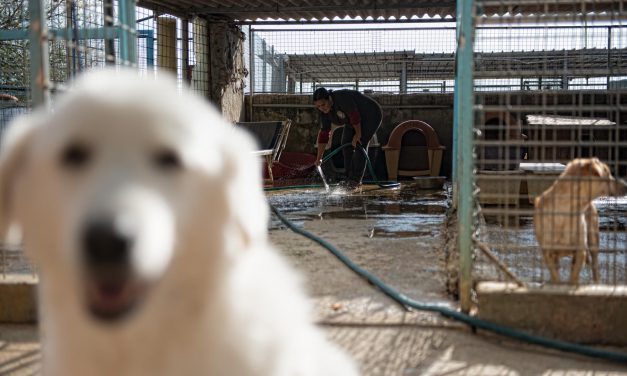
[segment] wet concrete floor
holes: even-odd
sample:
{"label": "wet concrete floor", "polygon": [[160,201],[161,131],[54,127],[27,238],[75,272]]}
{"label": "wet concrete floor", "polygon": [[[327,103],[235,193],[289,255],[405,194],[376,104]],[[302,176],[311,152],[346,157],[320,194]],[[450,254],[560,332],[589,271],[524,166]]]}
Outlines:
{"label": "wet concrete floor", "polygon": [[[390,283],[431,301],[448,301],[441,269],[443,265],[443,231],[449,202],[447,190],[418,191],[409,187],[401,189],[380,189],[375,186],[365,186],[361,192],[349,194],[327,193],[323,190],[300,190],[268,194],[269,202],[296,224],[334,244],[357,262],[368,266],[369,270]],[[327,275],[329,284],[335,284],[339,278],[355,278],[342,265],[334,264],[327,251],[319,247],[312,247],[311,241],[299,236],[295,238],[285,234],[283,224],[273,215],[270,229],[271,239],[294,263],[318,270]],[[364,293],[370,293],[370,286],[362,284],[359,289],[364,288]],[[422,283],[416,283],[418,274]],[[355,291],[353,286],[346,291]],[[317,287],[324,290],[324,286]]]}
{"label": "wet concrete floor", "polygon": [[[365,375],[589,375],[604,374],[627,375],[626,367],[525,345],[511,340],[486,334],[474,335],[464,325],[444,319],[438,314],[422,312],[408,312],[350,271],[323,248],[309,240],[292,232],[273,217],[270,234],[275,245],[304,274],[307,289],[316,303],[317,321],[327,328],[329,336],[349,351],[359,362]],[[446,232],[456,230],[446,228],[450,191],[448,186],[438,190],[422,190],[411,184],[403,184],[400,190],[383,190],[367,185],[361,192],[348,195],[329,194],[320,189],[312,189],[272,192],[268,194],[269,201],[296,224],[336,246],[355,262],[411,298],[421,301],[443,303],[455,308],[457,304],[445,292],[445,250]]]}
{"label": "wet concrete floor", "polygon": [[[512,340],[483,333],[474,334],[464,325],[445,319],[438,314],[405,310],[349,270],[327,251],[311,241],[290,231],[273,216],[270,227],[270,237],[276,248],[301,272],[306,289],[313,299],[316,319],[325,329],[331,339],[347,350],[357,360],[364,376],[469,375],[627,375],[627,367],[522,344]],[[445,289],[445,241],[447,233],[446,222],[449,205],[449,189],[421,190],[410,183],[397,190],[383,190],[373,186],[365,186],[361,192],[346,195],[328,194],[321,189],[306,189],[268,192],[268,200],[296,224],[334,244],[355,262],[378,276],[384,281],[411,298],[422,301],[443,303],[455,308],[457,303],[448,296]],[[36,326],[0,325],[0,375],[29,375],[37,372],[39,364],[39,345]]]}

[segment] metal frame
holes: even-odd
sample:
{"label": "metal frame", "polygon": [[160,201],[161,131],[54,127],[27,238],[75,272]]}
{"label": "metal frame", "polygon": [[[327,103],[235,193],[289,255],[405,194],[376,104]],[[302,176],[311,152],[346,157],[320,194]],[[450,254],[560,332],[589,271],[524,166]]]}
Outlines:
{"label": "metal frame", "polygon": [[[612,35],[627,30],[625,25],[614,23],[610,25],[556,25],[543,27],[539,26],[490,26],[473,28],[479,37],[485,34],[497,36],[502,32],[514,35],[528,32],[532,38],[539,31],[553,33],[568,33],[572,31],[583,30],[607,39],[609,48],[584,48],[568,43],[561,44],[534,51],[520,51],[517,47],[505,52],[495,51],[484,45],[476,45],[475,60],[481,62],[474,73],[475,90],[536,90],[533,78],[540,82],[550,78],[552,89],[582,89],[582,86],[603,89],[615,78],[627,75],[627,71],[621,62],[627,61],[627,47],[622,43],[617,44]],[[297,82],[310,84],[315,85],[322,83],[330,88],[336,83],[343,87],[357,88],[367,81],[367,87],[374,88],[378,86],[388,88],[396,87],[399,93],[410,92],[427,88],[431,91],[452,92],[456,61],[455,50],[440,52],[422,52],[412,49],[378,52],[345,52],[272,54],[272,47],[268,46],[264,54],[258,47],[256,56],[249,55],[249,66],[254,67],[253,57],[259,65],[259,76],[268,68],[258,63],[260,59],[274,67],[273,74],[285,76],[286,85],[274,87],[271,91],[264,87],[256,87],[254,91],[293,93],[298,91]],[[366,30],[416,32],[420,33],[432,31],[446,33],[455,31],[453,27],[434,27],[396,28],[392,27],[365,29],[345,28],[340,29],[332,28],[317,29],[307,28],[254,28],[250,25],[249,51],[253,48],[253,39],[262,36],[275,33],[288,35],[292,32],[322,32],[326,33],[359,32]],[[583,83],[582,79],[604,77],[603,87],[598,83]],[[427,87],[432,80],[437,81],[435,89]],[[564,72],[568,66],[568,75],[559,72]],[[251,74],[255,74],[255,69],[251,69]],[[512,82],[515,77],[519,82]],[[377,83],[378,79],[386,82]],[[288,68],[282,70],[283,64]],[[555,71],[557,76],[550,74]]]}
{"label": "metal frame", "polygon": [[147,38],[147,50],[154,48],[154,37],[151,31],[137,31],[135,27],[135,0],[118,0],[120,26],[105,26],[100,28],[78,29],[56,29],[48,30],[43,6],[44,0],[30,0],[28,4],[31,21],[28,29],[14,30],[0,30],[0,40],[30,40],[30,75],[32,102],[34,108],[48,105],[50,93],[48,44],[49,38],[67,37],[71,34],[79,39],[101,39],[108,40],[120,38],[120,56],[126,65],[137,66],[137,59],[136,42],[138,34],[142,37]]}
{"label": "metal frame", "polygon": [[33,107],[40,107],[48,105],[49,101],[49,69],[48,46],[48,32],[42,0],[31,0],[28,5],[31,18],[29,30],[30,48],[31,59],[30,60],[30,80],[32,100]]}
{"label": "metal frame", "polygon": [[473,155],[472,148],[473,142],[474,106],[473,83],[473,52],[475,7],[474,0],[458,0],[457,11],[457,39],[456,72],[454,111],[453,170],[455,177],[454,188],[456,192],[455,197],[457,202],[458,238],[458,248],[460,256],[459,295],[462,312],[469,312],[471,308],[472,271],[472,247],[473,183]]}
{"label": "metal frame", "polygon": [[121,30],[120,45],[120,53],[121,59],[129,65],[136,66],[137,62],[137,53],[136,44],[137,34],[135,26],[136,25],[135,6],[135,0],[119,0],[119,17]]}

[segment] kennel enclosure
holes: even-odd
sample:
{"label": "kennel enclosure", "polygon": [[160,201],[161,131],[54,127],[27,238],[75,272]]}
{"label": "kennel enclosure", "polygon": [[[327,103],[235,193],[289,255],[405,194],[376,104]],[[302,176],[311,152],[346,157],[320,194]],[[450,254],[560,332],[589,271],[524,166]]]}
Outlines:
{"label": "kennel enclosure", "polygon": [[[623,1],[478,1],[443,2],[434,7],[431,2],[371,1],[349,6],[338,1],[273,3],[265,1],[137,1],[127,0],[9,1],[0,4],[0,93],[17,98],[0,101],[0,133],[14,116],[42,104],[53,106],[55,95],[69,88],[72,79],[82,71],[110,66],[132,66],[145,76],[170,71],[179,81],[213,102],[231,122],[292,120],[290,136],[285,145],[287,152],[308,152],[312,147],[317,119],[309,97],[316,87],[360,89],[377,100],[384,110],[384,123],[378,135],[380,156],[395,127],[407,120],[425,121],[432,127],[444,149],[439,174],[450,177],[455,188],[456,225],[448,230],[458,235],[452,264],[459,265],[449,279],[466,312],[478,304],[477,289],[482,282],[512,282],[511,274],[529,289],[548,285],[548,274],[533,231],[533,199],[551,184],[570,160],[580,157],[597,157],[607,164],[618,179],[627,173],[624,114],[627,79],[625,10]],[[600,213],[600,258],[601,286],[618,289],[627,285],[626,236],[623,199],[601,198],[595,201]],[[33,272],[24,265],[19,250],[5,247],[2,252],[2,274]],[[590,270],[584,267],[582,285],[591,285]]]}

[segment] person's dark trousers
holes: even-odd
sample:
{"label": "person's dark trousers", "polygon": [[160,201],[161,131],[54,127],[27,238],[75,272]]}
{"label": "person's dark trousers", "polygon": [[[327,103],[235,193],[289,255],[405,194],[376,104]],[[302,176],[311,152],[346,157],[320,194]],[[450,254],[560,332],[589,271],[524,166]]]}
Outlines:
{"label": "person's dark trousers", "polygon": [[[346,173],[347,179],[350,183],[360,184],[364,176],[366,165],[366,159],[364,153],[349,146],[343,149],[344,165]],[[367,153],[369,143],[379,127],[381,123],[381,117],[371,119],[373,118],[361,122],[362,129],[361,144],[365,149]],[[343,131],[341,142],[341,144],[351,143],[355,132],[353,127],[349,125],[345,125]],[[360,148],[359,144],[356,148]]]}

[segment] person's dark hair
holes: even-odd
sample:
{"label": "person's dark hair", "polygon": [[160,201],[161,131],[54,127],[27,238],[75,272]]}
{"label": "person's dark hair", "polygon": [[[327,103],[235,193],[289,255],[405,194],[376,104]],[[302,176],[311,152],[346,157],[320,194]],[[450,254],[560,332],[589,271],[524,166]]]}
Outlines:
{"label": "person's dark hair", "polygon": [[316,89],[313,94],[313,100],[314,102],[318,100],[325,99],[329,99],[329,98],[331,94],[332,90],[328,90],[323,87],[319,87],[321,88]]}

